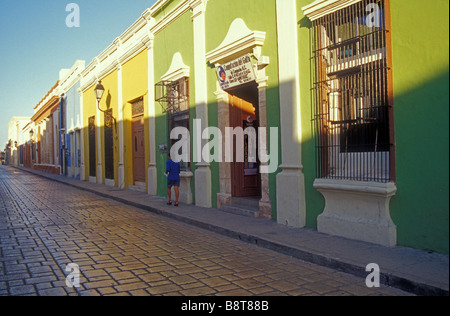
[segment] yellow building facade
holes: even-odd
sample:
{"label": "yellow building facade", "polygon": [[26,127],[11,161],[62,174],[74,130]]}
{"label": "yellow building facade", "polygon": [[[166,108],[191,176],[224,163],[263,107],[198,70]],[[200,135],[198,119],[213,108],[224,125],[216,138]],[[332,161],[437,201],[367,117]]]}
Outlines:
{"label": "yellow building facade", "polygon": [[[153,151],[148,148],[155,142],[150,139],[152,134],[151,124],[153,115],[149,107],[149,61],[148,51],[151,45],[148,29],[149,20],[143,14],[125,33],[120,36],[88,65],[80,77],[80,92],[83,110],[83,159],[81,168],[82,180],[118,187],[122,189],[135,188],[152,194],[156,192],[156,182],[151,179],[156,175],[156,164],[150,159]],[[99,103],[96,98],[95,89],[100,82],[105,91]]]}

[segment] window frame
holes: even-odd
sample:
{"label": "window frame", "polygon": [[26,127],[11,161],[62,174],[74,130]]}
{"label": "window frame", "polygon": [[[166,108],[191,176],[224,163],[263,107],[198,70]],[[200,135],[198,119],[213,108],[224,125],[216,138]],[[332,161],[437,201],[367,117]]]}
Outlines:
{"label": "window frame", "polygon": [[[316,144],[317,177],[347,180],[384,182],[395,181],[395,158],[393,118],[392,66],[389,0],[381,0],[376,3],[382,7],[379,28],[359,24],[360,20],[365,18],[364,12],[368,5],[373,3],[368,0],[363,0],[348,6],[331,11],[313,21],[311,41],[312,55],[312,88],[314,121]],[[364,143],[361,139],[361,131],[371,125],[375,126],[376,134],[366,132],[368,138],[375,138],[372,158],[370,145],[358,147]],[[379,107],[363,98],[369,94],[373,100],[373,88],[382,90],[382,100]],[[342,93],[342,82],[359,77],[365,82],[346,89],[347,97]],[[374,79],[379,69],[373,69],[372,64],[382,64],[382,75]],[[376,148],[380,135],[385,142],[382,147]],[[342,158],[333,151],[344,152],[346,156]],[[349,148],[349,137],[356,141]],[[379,158],[380,152],[387,152],[386,156]],[[339,159],[344,159],[346,165],[340,165]],[[342,40],[340,36],[347,33],[348,37]],[[333,88],[340,92],[333,96]],[[373,118],[370,113],[374,108],[380,112],[373,111]],[[363,35],[365,27],[369,33]],[[380,122],[385,124],[379,128]],[[338,135],[339,139],[332,140]],[[362,106],[354,106],[358,103]],[[378,168],[380,161],[382,166]],[[376,172],[380,173],[372,176]]]}
{"label": "window frame", "polygon": [[[169,151],[174,144],[180,140],[178,139],[174,140],[170,138],[170,134],[173,128],[178,127],[185,127],[189,132],[189,136],[191,131],[190,124],[190,84],[189,77],[183,77],[176,80],[169,82],[167,86],[167,100],[168,104],[167,108],[169,109],[167,113],[168,127],[168,137]],[[188,162],[180,161],[180,171],[191,171],[190,156]],[[170,92],[176,91],[175,95]],[[191,151],[189,147],[189,152]]]}

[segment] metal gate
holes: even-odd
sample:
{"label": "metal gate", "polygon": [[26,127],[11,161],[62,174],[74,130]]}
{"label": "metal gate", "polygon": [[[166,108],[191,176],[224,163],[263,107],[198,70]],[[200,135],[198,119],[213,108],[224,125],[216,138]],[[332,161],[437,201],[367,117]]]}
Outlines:
{"label": "metal gate", "polygon": [[96,135],[95,116],[93,116],[89,118],[89,128],[88,126],[89,132],[89,176],[91,177],[95,177],[96,175]]}
{"label": "metal gate", "polygon": [[104,111],[104,120],[105,124],[104,129],[104,139],[105,171],[105,179],[114,179],[114,155],[113,132],[113,113],[112,109]]}

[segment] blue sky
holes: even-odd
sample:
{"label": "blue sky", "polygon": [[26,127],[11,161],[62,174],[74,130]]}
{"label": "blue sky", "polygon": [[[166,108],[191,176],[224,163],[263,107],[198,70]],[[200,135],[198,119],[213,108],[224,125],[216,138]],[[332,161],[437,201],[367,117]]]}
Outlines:
{"label": "blue sky", "polygon": [[[1,62],[0,81],[0,150],[2,152],[8,140],[8,123],[13,116],[21,116],[32,117],[33,109],[56,82],[59,78],[59,71],[64,68],[70,68],[77,59],[85,60],[87,65],[140,17],[143,12],[157,1],[155,0],[21,0],[1,0],[0,5],[0,58]],[[69,28],[66,24],[66,19],[70,12],[66,12],[66,6],[71,3],[78,4],[80,11],[80,27]]]}

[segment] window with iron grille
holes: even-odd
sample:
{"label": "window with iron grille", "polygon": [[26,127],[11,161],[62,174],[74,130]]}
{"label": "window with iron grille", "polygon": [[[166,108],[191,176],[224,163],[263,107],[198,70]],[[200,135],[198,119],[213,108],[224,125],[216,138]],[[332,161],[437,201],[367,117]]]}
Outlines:
{"label": "window with iron grille", "polygon": [[164,113],[172,114],[189,110],[189,77],[184,77],[175,81],[161,81],[155,85],[155,100],[161,104]]}
{"label": "window with iron grille", "polygon": [[[167,113],[168,123],[168,134],[170,147],[169,150],[179,139],[174,140],[170,139],[170,132],[177,127],[182,127],[190,131],[190,109],[189,86],[189,77],[184,77],[176,81],[163,81],[156,84],[155,91],[156,101],[162,105],[163,113]],[[190,162],[180,161],[180,170],[185,171],[190,171]],[[181,152],[178,153],[182,156]]]}
{"label": "window with iron grille", "polygon": [[385,15],[386,9],[384,0],[376,2],[365,0],[320,18],[313,22],[312,46],[313,50],[313,99],[316,134],[317,162],[317,177],[324,178],[385,182],[391,181],[392,169],[391,155],[393,150],[392,133],[390,126],[391,107],[388,50],[389,49]]}

